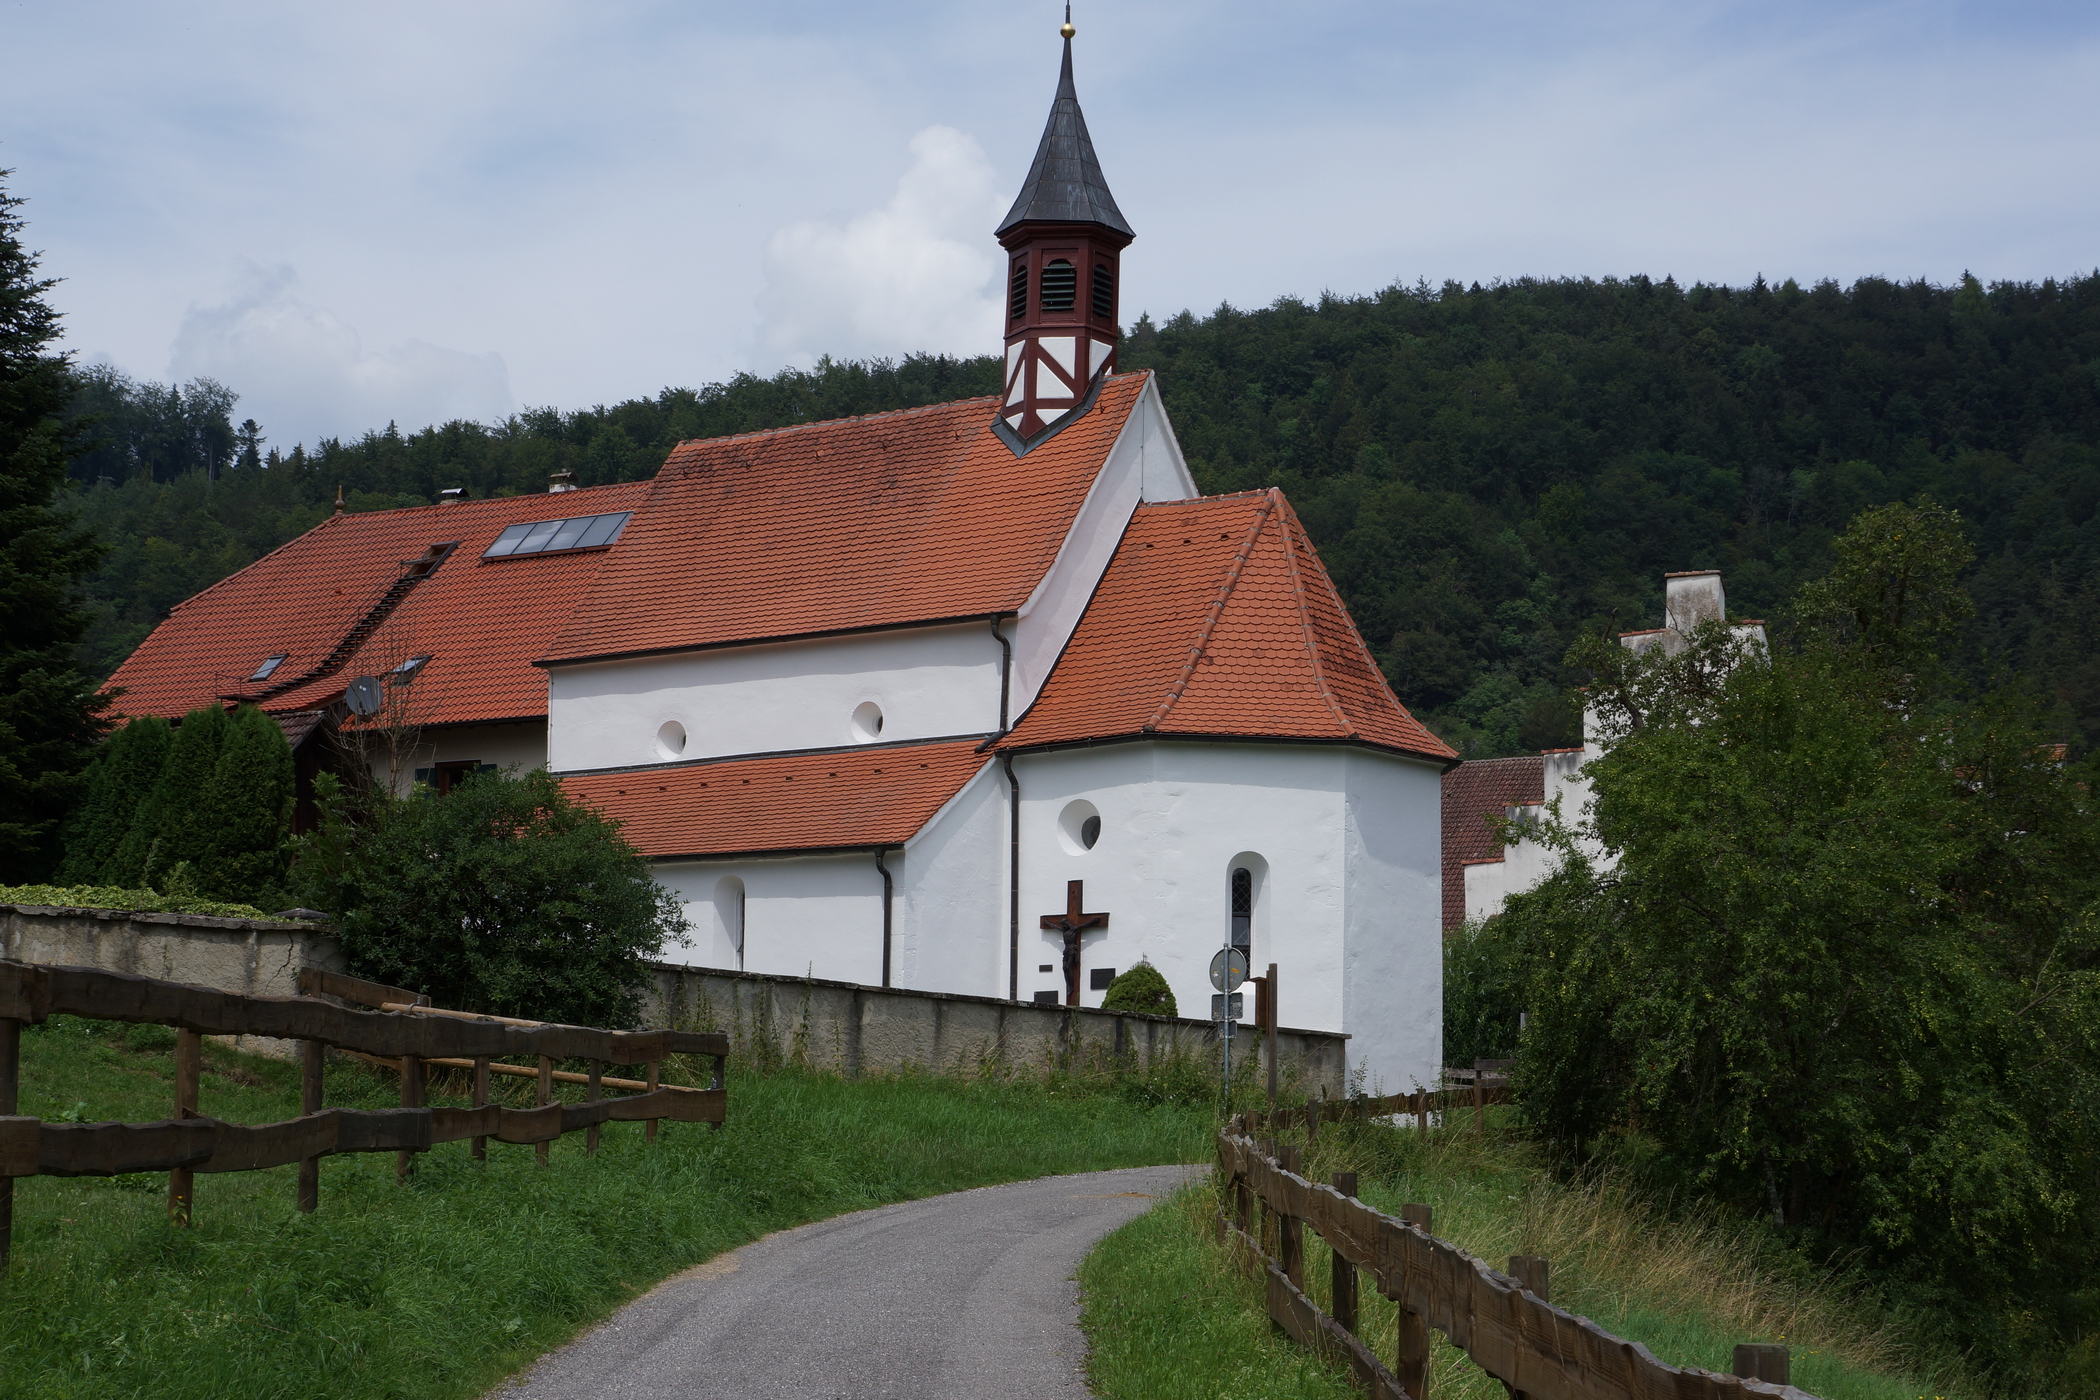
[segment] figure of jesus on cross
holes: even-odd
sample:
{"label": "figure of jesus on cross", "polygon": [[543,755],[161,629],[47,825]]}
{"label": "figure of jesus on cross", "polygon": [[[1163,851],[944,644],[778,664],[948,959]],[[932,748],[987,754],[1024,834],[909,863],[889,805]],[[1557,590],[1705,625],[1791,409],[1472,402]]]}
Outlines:
{"label": "figure of jesus on cross", "polygon": [[1066,1006],[1080,1006],[1081,939],[1084,931],[1091,928],[1107,929],[1109,921],[1108,913],[1083,913],[1083,880],[1072,880],[1067,883],[1067,905],[1065,911],[1059,914],[1041,916],[1040,927],[1045,930],[1057,930],[1063,934],[1063,968],[1066,985]]}

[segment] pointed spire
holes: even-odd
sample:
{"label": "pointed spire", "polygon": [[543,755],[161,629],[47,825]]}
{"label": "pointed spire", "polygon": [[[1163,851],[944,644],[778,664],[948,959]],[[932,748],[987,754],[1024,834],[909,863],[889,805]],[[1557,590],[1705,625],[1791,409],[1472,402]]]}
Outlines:
{"label": "pointed spire", "polygon": [[1133,238],[1134,233],[1117,206],[1101,172],[1078,101],[1073,77],[1071,29],[1068,9],[1060,81],[1036,155],[1016,201],[995,232],[999,234],[1025,222],[1097,223]]}

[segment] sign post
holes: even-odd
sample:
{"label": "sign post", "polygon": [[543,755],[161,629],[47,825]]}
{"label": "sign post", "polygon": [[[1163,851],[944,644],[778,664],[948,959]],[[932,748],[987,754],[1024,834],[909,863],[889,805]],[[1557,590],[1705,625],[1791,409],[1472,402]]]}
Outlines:
{"label": "sign post", "polygon": [[1230,1118],[1230,1101],[1232,1046],[1238,1018],[1243,1005],[1243,996],[1236,990],[1246,982],[1249,969],[1247,954],[1237,947],[1229,945],[1214,956],[1210,966],[1210,978],[1217,994],[1213,998],[1213,1019],[1219,1021],[1221,1042],[1223,1049],[1223,1100],[1225,1117]]}

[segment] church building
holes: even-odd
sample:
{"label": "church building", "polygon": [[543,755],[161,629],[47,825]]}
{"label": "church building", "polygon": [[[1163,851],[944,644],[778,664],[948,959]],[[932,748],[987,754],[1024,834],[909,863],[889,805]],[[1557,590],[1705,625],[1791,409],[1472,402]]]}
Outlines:
{"label": "church building", "polygon": [[1281,491],[1199,496],[1151,373],[1118,372],[1121,260],[1135,235],[1105,182],[1075,93],[1069,26],[1051,115],[1019,196],[995,233],[1004,251],[1005,381],[1000,396],[680,444],[651,481],[337,516],[179,606],[114,676],[127,711],[177,717],[199,704],[254,702],[281,720],[307,762],[346,752],[398,792],[422,781],[437,799],[467,772],[546,765],[575,797],[614,817],[687,907],[695,942],[668,957],[696,965],[1071,1005],[1097,1005],[1114,974],[1146,959],[1166,976],[1185,1015],[1209,1013],[1209,961],[1228,944],[1278,968],[1283,1024],[1349,1033],[1349,1063],[1392,1092],[1436,1080],[1441,1048],[1441,778],[1456,756],[1397,702]]}

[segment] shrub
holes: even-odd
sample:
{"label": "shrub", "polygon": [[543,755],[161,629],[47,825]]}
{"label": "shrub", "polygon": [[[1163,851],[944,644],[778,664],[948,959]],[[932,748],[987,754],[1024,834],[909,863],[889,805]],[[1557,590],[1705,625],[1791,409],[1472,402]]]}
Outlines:
{"label": "shrub", "polygon": [[244,705],[233,712],[197,817],[204,833],[194,862],[203,893],[216,898],[240,898],[280,906],[288,859],[287,839],[295,789],[294,757],[278,723],[253,705]]}
{"label": "shrub", "polygon": [[106,884],[142,887],[183,861],[195,862],[201,853],[204,826],[196,820],[196,804],[210,786],[231,720],[224,709],[214,704],[189,712],[176,730],[165,764],[112,858],[97,877]]}
{"label": "shrub", "polygon": [[0,903],[108,909],[146,913],[177,913],[256,919],[271,917],[255,906],[141,889],[128,889],[104,886],[25,885],[21,886],[0,886]]}
{"label": "shrub", "polygon": [[1172,1016],[1178,1015],[1177,1003],[1170,987],[1161,973],[1146,960],[1141,959],[1138,963],[1115,978],[1108,989],[1102,1004],[1104,1009]]}
{"label": "shrub", "polygon": [[334,915],[340,947],[355,974],[430,995],[439,1006],[597,1026],[631,1026],[638,1014],[646,960],[685,936],[681,901],[654,881],[645,858],[621,837],[616,823],[572,801],[553,776],[538,770],[522,775],[476,774],[441,797],[424,790],[405,800],[376,792],[352,798],[329,774],[316,779],[324,816],[320,830],[300,840],[295,879],[305,901]]}
{"label": "shrub", "polygon": [[156,716],[134,718],[98,748],[90,768],[87,795],[67,820],[63,840],[65,855],[57,877],[63,884],[90,883],[101,878],[161,774],[173,742],[173,731],[167,721]]}

